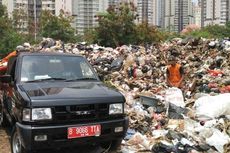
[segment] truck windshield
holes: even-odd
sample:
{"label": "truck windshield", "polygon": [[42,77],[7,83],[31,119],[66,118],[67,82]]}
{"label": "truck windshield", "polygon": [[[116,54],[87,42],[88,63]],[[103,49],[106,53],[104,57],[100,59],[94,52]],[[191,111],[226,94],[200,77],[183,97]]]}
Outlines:
{"label": "truck windshield", "polygon": [[28,55],[23,57],[22,61],[22,65],[20,77],[21,82],[35,82],[39,81],[58,80],[70,81],[83,80],[98,80],[96,75],[93,72],[89,65],[83,57],[72,56],[48,55],[34,55],[30,56]]}

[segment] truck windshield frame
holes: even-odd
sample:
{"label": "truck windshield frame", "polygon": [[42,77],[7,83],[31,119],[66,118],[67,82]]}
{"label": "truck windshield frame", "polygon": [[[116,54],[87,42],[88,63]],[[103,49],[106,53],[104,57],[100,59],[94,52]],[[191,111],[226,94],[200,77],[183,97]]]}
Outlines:
{"label": "truck windshield frame", "polygon": [[91,66],[83,57],[79,56],[74,56],[54,55],[24,55],[21,60],[21,66],[18,81],[24,83],[34,82],[53,81],[70,81],[95,80],[99,81],[99,80],[96,74]]}

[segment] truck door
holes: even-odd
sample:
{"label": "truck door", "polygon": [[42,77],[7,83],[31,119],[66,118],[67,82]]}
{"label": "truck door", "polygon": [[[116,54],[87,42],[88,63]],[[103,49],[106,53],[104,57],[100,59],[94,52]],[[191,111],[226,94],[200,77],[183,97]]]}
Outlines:
{"label": "truck door", "polygon": [[7,67],[6,75],[7,73],[7,75],[11,75],[12,79],[12,82],[10,83],[4,84],[3,87],[4,88],[3,91],[3,103],[5,107],[6,109],[7,107],[7,113],[6,111],[7,118],[8,118],[10,122],[12,122],[12,118],[11,118],[14,113],[13,114],[13,110],[15,107],[15,93],[14,95],[15,91],[14,86],[15,86],[14,82],[15,78],[15,73],[16,61],[16,57],[11,57],[8,62]]}

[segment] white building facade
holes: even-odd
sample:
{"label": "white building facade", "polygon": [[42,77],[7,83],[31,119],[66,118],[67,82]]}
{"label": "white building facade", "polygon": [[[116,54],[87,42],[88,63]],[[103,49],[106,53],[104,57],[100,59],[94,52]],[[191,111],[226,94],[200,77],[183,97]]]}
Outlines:
{"label": "white building facade", "polygon": [[95,27],[98,25],[97,18],[98,13],[107,11],[108,5],[108,0],[73,0],[72,3],[73,8],[72,9],[72,14],[74,17],[74,23],[73,25],[77,30],[79,34],[84,34],[85,30]]}
{"label": "white building facade", "polygon": [[55,5],[55,14],[57,17],[60,13],[60,9],[61,10],[70,15],[74,14],[72,13],[73,7],[73,2],[72,1],[74,0],[56,0]]}
{"label": "white building facade", "polygon": [[9,16],[12,17],[12,14],[16,5],[16,0],[2,0],[2,4],[6,6],[7,10]]}
{"label": "white building facade", "polygon": [[[43,0],[41,1],[42,3],[42,7],[41,5],[42,10],[48,10],[52,12],[52,14],[55,14],[55,0]],[[56,0],[57,1],[59,0]]]}
{"label": "white building facade", "polygon": [[164,7],[163,5],[164,10],[163,14],[164,24],[163,23],[162,28],[167,29],[169,31],[174,31],[175,27],[174,26],[175,10],[175,0],[163,0],[165,5]]}
{"label": "white building facade", "polygon": [[201,7],[200,3],[196,4],[194,6],[194,17],[195,23],[193,24],[195,24],[200,27],[201,27],[201,19],[202,21],[201,14]]}
{"label": "white building facade", "polygon": [[163,9],[163,15],[164,21],[162,25],[163,28],[169,31],[173,31],[178,32],[182,31],[186,26],[190,24],[194,24],[194,9],[193,5],[192,0],[162,0],[164,1],[164,5],[162,5]]}
{"label": "white building facade", "polygon": [[[4,6],[5,5],[7,8],[7,10],[10,17],[13,17],[13,12],[15,11],[24,12],[16,15],[24,15],[20,17],[20,27],[18,27],[20,31],[25,32],[27,32],[32,29],[38,29],[38,24],[39,20],[42,10],[48,10],[55,14],[55,0],[2,0]],[[35,31],[37,30],[33,30],[31,31]]]}
{"label": "white building facade", "polygon": [[202,25],[203,27],[209,25],[214,25],[216,24],[221,25],[225,25],[228,20],[229,22],[230,16],[230,4],[229,0],[202,0],[201,3],[201,10],[202,14],[201,19],[202,17]]}

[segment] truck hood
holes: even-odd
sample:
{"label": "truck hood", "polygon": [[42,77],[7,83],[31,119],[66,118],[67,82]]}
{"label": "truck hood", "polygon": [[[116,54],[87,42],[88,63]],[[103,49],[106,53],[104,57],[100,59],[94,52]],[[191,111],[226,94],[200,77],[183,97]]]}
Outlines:
{"label": "truck hood", "polygon": [[122,95],[118,92],[103,85],[103,83],[99,82],[44,82],[40,82],[38,83],[27,83],[20,86],[21,90],[23,90],[27,94],[31,101],[31,106],[47,106],[68,105],[84,104],[95,103],[112,103],[121,102],[123,103],[125,101],[123,95]]}

